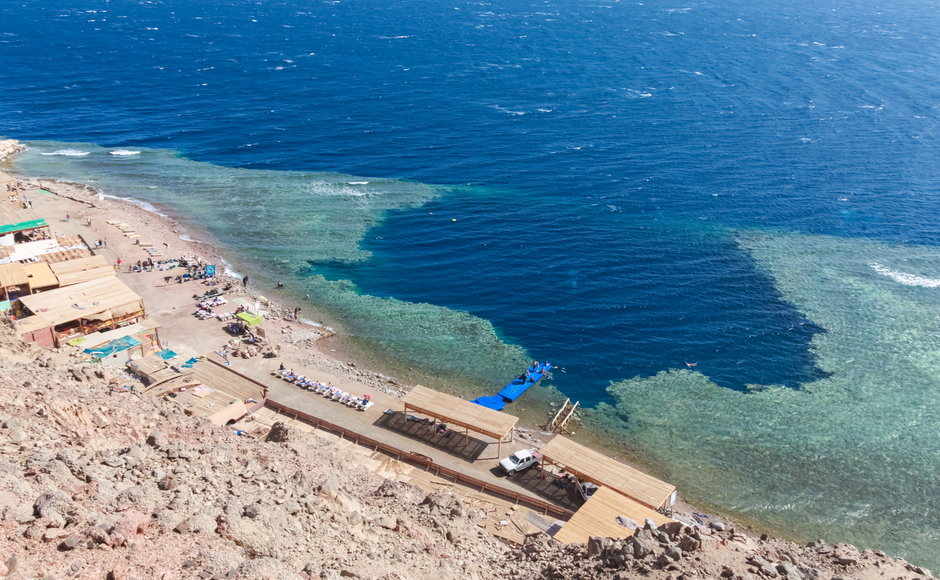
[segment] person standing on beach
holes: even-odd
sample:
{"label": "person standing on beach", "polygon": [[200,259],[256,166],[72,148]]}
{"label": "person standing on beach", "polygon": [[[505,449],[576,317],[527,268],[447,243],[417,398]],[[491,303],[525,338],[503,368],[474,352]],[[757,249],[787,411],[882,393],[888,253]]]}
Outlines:
{"label": "person standing on beach", "polygon": [[67,212],[65,217],[65,221],[70,222],[71,217],[70,213]]}
{"label": "person standing on beach", "polygon": [[249,278],[246,274],[243,278],[243,286],[247,288]]}

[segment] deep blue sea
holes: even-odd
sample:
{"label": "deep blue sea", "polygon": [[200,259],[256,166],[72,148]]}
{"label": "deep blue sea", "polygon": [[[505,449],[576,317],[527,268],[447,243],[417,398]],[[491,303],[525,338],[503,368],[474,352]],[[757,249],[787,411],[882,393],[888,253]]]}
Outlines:
{"label": "deep blue sea", "polygon": [[[13,0],[0,4],[0,135],[27,141],[31,149],[11,166],[17,173],[89,182],[108,194],[147,201],[214,237],[232,257],[232,267],[264,281],[280,279],[343,329],[347,345],[394,372],[466,394],[492,394],[533,358],[560,364],[551,390],[531,397],[569,396],[586,404],[582,427],[674,483],[685,497],[799,538],[845,539],[940,568],[940,337],[940,194],[940,24],[934,2],[712,0],[443,2],[439,1]],[[137,155],[108,155],[117,148],[139,151]]]}

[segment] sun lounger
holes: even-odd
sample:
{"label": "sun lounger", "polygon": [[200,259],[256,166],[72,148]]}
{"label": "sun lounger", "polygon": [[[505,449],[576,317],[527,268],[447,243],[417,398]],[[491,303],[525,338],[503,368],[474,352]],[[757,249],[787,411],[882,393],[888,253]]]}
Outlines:
{"label": "sun lounger", "polygon": [[367,401],[359,401],[359,402],[356,406],[357,410],[364,411],[368,409],[372,406],[373,406],[374,402],[370,400],[365,400]]}

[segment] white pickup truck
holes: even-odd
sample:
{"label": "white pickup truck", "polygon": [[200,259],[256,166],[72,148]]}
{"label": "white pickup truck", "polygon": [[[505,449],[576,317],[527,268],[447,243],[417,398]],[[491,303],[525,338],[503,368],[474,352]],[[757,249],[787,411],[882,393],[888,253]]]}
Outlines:
{"label": "white pickup truck", "polygon": [[510,476],[531,466],[539,463],[543,457],[536,449],[518,450],[508,457],[501,460],[499,464],[501,468],[506,474]]}

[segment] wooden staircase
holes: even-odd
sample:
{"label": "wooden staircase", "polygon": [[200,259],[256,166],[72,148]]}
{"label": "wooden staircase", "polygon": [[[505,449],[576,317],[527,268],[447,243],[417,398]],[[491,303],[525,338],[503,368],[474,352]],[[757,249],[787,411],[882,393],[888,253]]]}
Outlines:
{"label": "wooden staircase", "polygon": [[553,432],[571,434],[567,427],[568,422],[572,418],[580,403],[576,402],[572,403],[569,397],[558,411],[547,426],[547,430]]}

